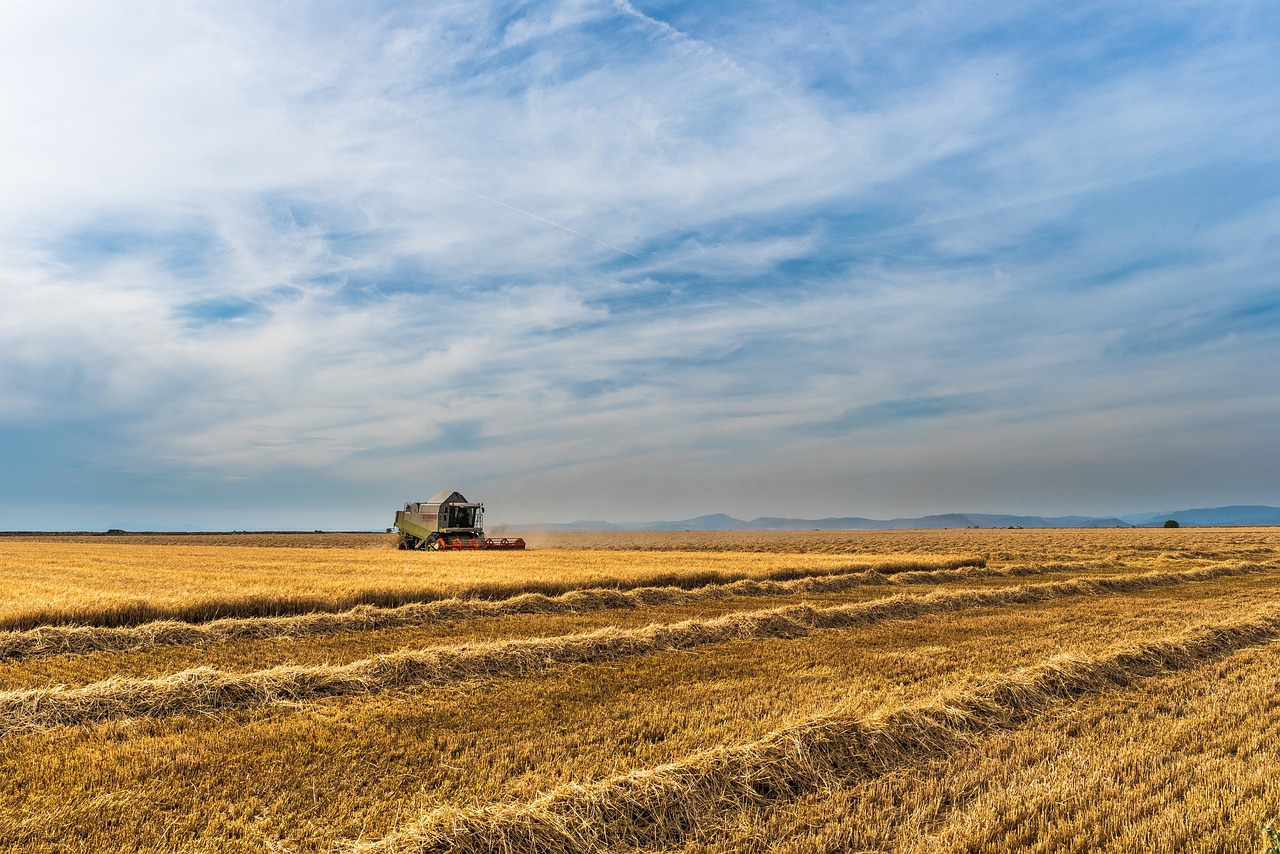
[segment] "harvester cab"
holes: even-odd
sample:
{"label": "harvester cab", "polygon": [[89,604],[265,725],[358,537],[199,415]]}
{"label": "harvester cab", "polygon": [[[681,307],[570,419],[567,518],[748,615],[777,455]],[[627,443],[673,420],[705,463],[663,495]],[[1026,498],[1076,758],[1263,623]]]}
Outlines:
{"label": "harvester cab", "polygon": [[418,550],[501,549],[524,549],[524,539],[485,538],[483,528],[483,504],[469,502],[459,493],[441,491],[425,502],[408,502],[395,516],[395,527],[400,532],[399,548]]}

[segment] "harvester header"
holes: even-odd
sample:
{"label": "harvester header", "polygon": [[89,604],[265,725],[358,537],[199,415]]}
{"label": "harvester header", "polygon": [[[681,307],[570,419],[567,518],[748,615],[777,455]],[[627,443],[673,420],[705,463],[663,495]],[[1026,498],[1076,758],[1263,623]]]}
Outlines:
{"label": "harvester header", "polygon": [[404,509],[396,512],[394,525],[400,534],[398,548],[404,550],[525,549],[525,541],[521,538],[485,538],[482,525],[484,504],[469,502],[458,492],[443,491],[436,494],[427,502],[406,502]]}

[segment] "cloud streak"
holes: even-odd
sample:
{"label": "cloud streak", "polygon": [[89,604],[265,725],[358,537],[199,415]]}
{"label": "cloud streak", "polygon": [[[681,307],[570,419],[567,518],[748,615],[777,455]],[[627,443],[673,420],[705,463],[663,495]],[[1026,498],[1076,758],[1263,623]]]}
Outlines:
{"label": "cloud streak", "polygon": [[98,508],[85,527],[378,527],[401,500],[447,487],[477,495],[505,521],[734,515],[901,516],[952,510],[1106,514],[1209,503],[1279,503],[1272,454],[1280,405],[1268,391],[1277,352],[1277,155],[1280,14],[1269,4],[865,4],[779,13],[768,4],[555,2],[497,3],[176,7],[139,1],[109,10],[17,2],[0,19],[0,137],[0,426],[6,438],[0,528],[57,527],[49,512],[72,495]]}

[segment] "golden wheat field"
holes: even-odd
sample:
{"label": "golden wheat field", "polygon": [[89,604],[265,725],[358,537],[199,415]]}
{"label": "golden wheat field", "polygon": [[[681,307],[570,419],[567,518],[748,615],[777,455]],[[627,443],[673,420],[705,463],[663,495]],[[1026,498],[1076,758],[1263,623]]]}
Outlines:
{"label": "golden wheat field", "polygon": [[0,536],[0,850],[19,852],[742,852],[1263,851],[1262,826],[1280,813],[1280,529],[1167,529],[531,535],[528,552],[398,552],[387,535]]}

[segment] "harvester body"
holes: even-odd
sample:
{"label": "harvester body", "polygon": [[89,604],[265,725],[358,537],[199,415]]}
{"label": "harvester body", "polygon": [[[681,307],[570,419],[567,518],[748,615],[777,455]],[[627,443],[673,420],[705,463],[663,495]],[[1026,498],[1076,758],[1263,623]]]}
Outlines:
{"label": "harvester body", "polygon": [[436,494],[427,502],[406,502],[404,509],[396,512],[395,527],[400,533],[399,549],[524,549],[524,539],[485,538],[483,528],[483,504],[469,502],[458,492],[443,491]]}

